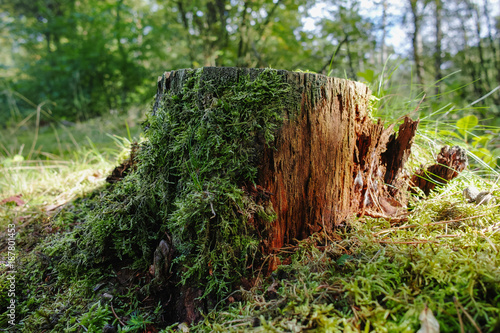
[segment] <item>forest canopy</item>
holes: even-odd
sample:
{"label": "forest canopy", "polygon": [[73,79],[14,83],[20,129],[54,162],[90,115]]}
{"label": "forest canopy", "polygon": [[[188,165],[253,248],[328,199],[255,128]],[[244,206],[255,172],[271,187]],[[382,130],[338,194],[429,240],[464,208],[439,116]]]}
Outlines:
{"label": "forest canopy", "polygon": [[[383,0],[374,3],[360,0],[266,0],[248,1],[226,0],[118,0],[9,0],[0,4],[0,86],[1,123],[18,122],[39,106],[57,120],[82,120],[105,113],[124,110],[132,104],[143,104],[154,95],[156,77],[166,70],[212,66],[268,67],[290,70],[306,70],[375,84],[391,71],[391,79],[425,91],[427,98],[435,99],[435,107],[439,109],[442,95],[447,93],[447,103],[454,103],[458,109],[475,105],[478,117],[492,118],[499,126],[500,100],[500,22],[498,1],[482,0],[407,0],[403,2]],[[391,83],[386,80],[382,90]]]}

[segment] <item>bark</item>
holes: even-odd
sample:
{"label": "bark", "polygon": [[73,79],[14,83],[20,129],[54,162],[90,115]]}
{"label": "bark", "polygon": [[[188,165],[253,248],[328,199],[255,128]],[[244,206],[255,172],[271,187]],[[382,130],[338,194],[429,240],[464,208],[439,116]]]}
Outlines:
{"label": "bark", "polygon": [[[273,208],[277,216],[271,227],[263,222],[268,227],[263,232],[262,247],[265,252],[271,252],[298,239],[303,239],[316,232],[330,232],[356,214],[361,215],[367,212],[376,212],[393,216],[398,215],[406,204],[406,177],[402,171],[409,154],[418,122],[406,118],[399,130],[399,134],[394,133],[394,124],[385,129],[382,121],[374,122],[369,113],[370,90],[361,83],[309,73],[278,71],[283,80],[289,83],[293,91],[289,99],[299,96],[298,105],[291,104],[287,109],[284,122],[271,146],[263,149],[259,164],[259,170],[256,187],[246,185],[245,190],[251,195],[256,193]],[[243,75],[257,76],[262,69],[219,68],[205,67],[200,82],[210,81],[214,84],[222,84]],[[184,69],[167,73],[159,81],[157,98],[159,102],[166,91],[179,91],[187,78]]]}
{"label": "bark", "polygon": [[[488,0],[484,0],[483,6],[485,18],[486,18],[488,33],[488,38],[490,46],[490,51],[493,55],[493,61],[496,72],[496,79],[500,84],[500,58],[499,54],[493,35],[493,29],[494,31],[489,13],[490,8]],[[498,97],[496,100],[499,101]]]}
{"label": "bark", "polygon": [[479,76],[478,72],[477,72],[475,64],[472,60],[470,56],[472,53],[471,49],[469,46],[469,40],[467,27],[465,25],[465,19],[463,16],[460,25],[461,29],[463,38],[463,48],[462,52],[464,73],[465,72],[470,75],[470,79],[473,83],[472,85],[474,92],[477,96],[481,96],[482,94],[481,90],[479,86],[476,82]]}
{"label": "bark", "polygon": [[476,34],[478,55],[480,60],[479,67],[479,71],[482,78],[481,82],[484,92],[488,92],[491,88],[491,83],[488,72],[489,65],[487,60],[485,59],[482,40],[481,24],[480,19],[480,15],[477,6],[468,1],[467,0],[468,9],[472,17],[474,17],[475,32]]}
{"label": "bark", "polygon": [[240,35],[240,39],[238,47],[238,51],[237,60],[240,65],[244,62],[242,60],[243,56],[243,51],[245,42],[245,38],[248,33],[247,24],[246,20],[247,14],[248,2],[245,2],[244,7],[242,13],[241,23],[239,29]]}
{"label": "bark", "polygon": [[[183,2],[181,1],[177,1],[177,4],[178,8],[184,28],[187,32],[186,37],[188,44],[188,45],[192,45],[192,42],[190,30],[190,26],[187,18],[187,14],[184,8]],[[195,58],[192,47],[188,47],[190,63],[194,63],[195,59]]]}
{"label": "bark", "polygon": [[354,69],[353,61],[350,48],[350,44],[347,32],[346,34],[347,38],[346,39],[346,48],[349,67],[351,73],[351,77],[353,80],[357,80],[357,77],[356,72]]}

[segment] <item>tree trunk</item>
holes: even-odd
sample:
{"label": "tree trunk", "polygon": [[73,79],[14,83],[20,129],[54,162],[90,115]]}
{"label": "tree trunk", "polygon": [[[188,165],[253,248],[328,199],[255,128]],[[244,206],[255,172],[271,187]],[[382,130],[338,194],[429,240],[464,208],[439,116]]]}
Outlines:
{"label": "tree trunk", "polygon": [[436,39],[434,60],[435,60],[434,66],[435,68],[435,93],[438,99],[440,98],[440,93],[441,93],[440,89],[442,76],[441,70],[442,60],[442,35],[443,37],[442,30],[442,0],[435,0],[436,11],[435,14],[435,35]]}
{"label": "tree trunk", "polygon": [[[261,248],[268,253],[298,239],[303,239],[316,232],[330,232],[337,226],[345,223],[351,216],[374,213],[394,216],[400,212],[399,208],[406,206],[406,180],[401,171],[408,157],[418,122],[406,118],[397,135],[393,132],[394,124],[385,129],[382,121],[374,122],[370,116],[369,105],[370,91],[364,84],[315,74],[291,72],[279,70],[279,77],[291,87],[290,95],[284,116],[285,120],[275,136],[274,142],[262,149],[258,161],[258,174],[255,184],[240,185],[251,195],[258,196],[271,205],[277,217],[271,224],[254,222],[267,232],[262,232]],[[221,68],[205,67],[199,79],[201,84],[222,85],[238,80],[240,76],[249,75],[250,79],[257,77],[264,69]],[[160,79],[153,114],[161,103],[163,96],[168,93],[175,94],[181,91],[184,83],[195,75],[189,70],[179,70],[165,73]],[[208,96],[199,95],[199,101],[210,100]]]}
{"label": "tree trunk", "polygon": [[382,3],[382,23],[381,28],[382,32],[381,45],[381,60],[380,62],[382,66],[386,64],[385,63],[387,56],[386,36],[387,34],[387,15],[388,5],[387,0],[383,0]]}
{"label": "tree trunk", "polygon": [[[490,8],[488,0],[484,0],[483,5],[483,10],[487,25],[488,33],[488,40],[490,45],[490,51],[493,57],[493,62],[496,73],[496,80],[498,84],[500,81],[500,58],[498,50],[495,42],[495,38],[493,36],[494,27],[493,27],[489,13]],[[496,104],[500,104],[500,98],[496,98]]]}
{"label": "tree trunk", "polygon": [[418,0],[409,0],[412,14],[413,22],[413,30],[412,39],[413,53],[415,64],[416,71],[417,81],[420,86],[423,86],[424,82],[423,75],[424,67],[423,58],[422,60],[423,52],[423,44],[421,32],[421,25],[422,19],[421,14],[418,9]]}

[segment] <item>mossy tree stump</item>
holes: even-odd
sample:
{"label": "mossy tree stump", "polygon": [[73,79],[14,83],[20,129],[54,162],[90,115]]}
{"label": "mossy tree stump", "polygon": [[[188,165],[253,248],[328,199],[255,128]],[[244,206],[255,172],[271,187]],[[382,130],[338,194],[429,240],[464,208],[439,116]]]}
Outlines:
{"label": "mossy tree stump", "polygon": [[200,320],[200,309],[206,310],[240,287],[248,288],[268,263],[267,273],[277,266],[275,252],[285,245],[305,238],[317,232],[329,233],[354,215],[397,216],[406,204],[406,177],[402,169],[409,154],[418,122],[406,118],[396,134],[393,125],[387,127],[370,117],[370,92],[364,84],[320,75],[265,69],[207,68],[169,71],[160,78],[154,104],[145,122],[145,140],[133,150],[130,160],[122,165],[107,179],[114,184],[92,203],[92,209],[62,254],[61,262],[76,263],[79,271],[114,264],[135,267],[150,281],[150,290],[166,310],[165,315],[173,322]]}
{"label": "mossy tree stump", "polygon": [[[271,206],[276,215],[270,228],[265,228],[257,216],[251,216],[248,221],[262,230],[261,248],[268,253],[298,239],[303,239],[316,232],[329,232],[355,214],[373,213],[388,216],[397,215],[400,208],[406,206],[406,179],[402,172],[404,164],[408,157],[418,122],[406,118],[396,134],[391,125],[386,129],[381,121],[375,122],[370,116],[370,90],[363,84],[356,82],[314,74],[277,70],[278,78],[290,88],[283,98],[282,123],[274,134],[274,139],[266,144],[260,132],[255,133],[255,161],[258,171],[252,185],[242,179],[238,185],[265,206]],[[205,67],[201,72],[195,104],[207,113],[220,96],[214,96],[206,86],[225,86],[229,88],[243,76],[253,80],[266,70],[260,69],[222,68]],[[165,95],[175,95],[182,92],[187,81],[200,73],[192,70],[178,70],[166,73],[158,80],[158,90],[153,111],[154,116]],[[211,154],[216,159],[218,153],[215,149]],[[267,108],[265,103],[260,107]]]}

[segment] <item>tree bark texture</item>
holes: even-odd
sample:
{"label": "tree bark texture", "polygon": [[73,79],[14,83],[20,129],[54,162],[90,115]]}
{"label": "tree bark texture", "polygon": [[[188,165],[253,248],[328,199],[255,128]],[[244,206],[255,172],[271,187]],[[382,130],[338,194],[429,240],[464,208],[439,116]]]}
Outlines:
{"label": "tree bark texture", "polygon": [[[277,217],[262,235],[263,248],[269,252],[319,231],[331,232],[336,226],[345,223],[351,216],[374,212],[395,216],[406,203],[407,178],[402,171],[409,154],[418,122],[407,118],[394,134],[395,123],[385,128],[381,121],[374,121],[370,116],[369,105],[370,91],[364,84],[317,74],[280,71],[279,76],[292,87],[291,97],[299,104],[285,109],[284,122],[270,147],[264,147],[259,160],[256,187],[251,186],[254,192],[258,190],[273,208]],[[214,84],[221,84],[235,80],[242,75],[257,76],[264,69],[221,68],[205,67],[201,75],[201,82],[210,81]],[[180,91],[190,72],[185,69],[165,73],[158,82],[158,91],[153,113],[164,94],[169,91],[174,93]]]}

